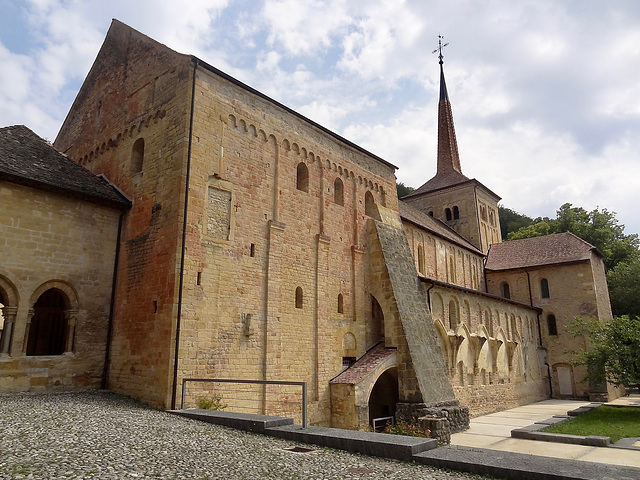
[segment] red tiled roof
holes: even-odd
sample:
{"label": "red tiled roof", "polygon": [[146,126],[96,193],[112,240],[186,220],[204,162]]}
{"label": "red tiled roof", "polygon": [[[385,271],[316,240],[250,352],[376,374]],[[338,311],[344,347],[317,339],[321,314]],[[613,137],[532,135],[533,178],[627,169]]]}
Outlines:
{"label": "red tiled roof", "polygon": [[594,249],[599,254],[597,249],[592,245],[569,232],[509,241],[498,244],[492,244],[488,252],[485,268],[492,271],[516,269],[530,267],[582,261],[589,260]]}
{"label": "red tiled roof", "polygon": [[399,209],[401,218],[456,244],[481,255],[483,253],[455,231],[442,222],[430,216],[402,201],[399,201]]}
{"label": "red tiled roof", "polygon": [[468,181],[470,179],[463,174],[456,171],[451,171],[444,175],[438,174],[429,180],[417,189],[410,195],[416,195],[436,190]]}
{"label": "red tiled roof", "polygon": [[119,208],[126,208],[130,207],[130,201],[115,189],[105,180],[95,175],[60,152],[24,125],[17,125],[0,128],[0,180],[11,182],[45,190],[54,191]]}
{"label": "red tiled roof", "polygon": [[330,383],[345,384],[356,384],[374,370],[388,358],[396,352],[396,348],[385,348],[383,341],[367,352],[348,368],[330,381]]}

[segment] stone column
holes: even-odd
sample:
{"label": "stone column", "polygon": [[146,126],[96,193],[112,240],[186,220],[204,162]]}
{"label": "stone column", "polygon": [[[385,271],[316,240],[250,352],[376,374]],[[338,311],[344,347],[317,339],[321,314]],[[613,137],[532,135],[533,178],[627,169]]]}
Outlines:
{"label": "stone column", "polygon": [[67,323],[66,330],[66,335],[65,348],[64,353],[72,353],[74,349],[75,330],[78,311],[76,310],[68,310],[64,312]]}
{"label": "stone column", "polygon": [[35,313],[33,309],[29,309],[27,318],[22,349],[22,353],[26,355],[29,337],[31,321]]}
{"label": "stone column", "polygon": [[0,340],[0,355],[9,355],[11,351],[12,336],[15,324],[15,320],[17,312],[17,307],[3,307],[2,312],[4,319],[4,326]]}

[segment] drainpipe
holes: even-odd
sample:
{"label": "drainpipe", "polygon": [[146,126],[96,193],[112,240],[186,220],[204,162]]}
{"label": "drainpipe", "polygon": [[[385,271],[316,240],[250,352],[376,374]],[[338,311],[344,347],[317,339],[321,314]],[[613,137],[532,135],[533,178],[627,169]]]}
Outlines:
{"label": "drainpipe", "polygon": [[187,222],[189,192],[191,156],[192,148],[193,130],[195,95],[196,74],[199,63],[198,58],[192,57],[195,61],[193,73],[191,105],[189,131],[188,151],[187,158],[184,207],[183,218],[182,245],[180,263],[180,268],[177,313],[174,353],[174,360],[173,379],[171,403],[171,409],[174,410],[176,405],[177,383],[179,354],[180,334],[184,278],[184,270],[186,246]]}
{"label": "drainpipe", "polygon": [[111,295],[109,311],[107,337],[105,354],[101,384],[101,389],[107,389],[108,385],[108,381],[113,330],[114,315],[117,283],[118,268],[120,253],[120,249],[122,230],[124,219],[125,211],[121,211],[119,218],[117,236],[112,283]]}
{"label": "drainpipe", "polygon": [[428,287],[426,294],[427,292],[427,297],[429,309],[429,310],[431,314],[431,306],[430,291],[435,285],[433,282],[429,288]]}

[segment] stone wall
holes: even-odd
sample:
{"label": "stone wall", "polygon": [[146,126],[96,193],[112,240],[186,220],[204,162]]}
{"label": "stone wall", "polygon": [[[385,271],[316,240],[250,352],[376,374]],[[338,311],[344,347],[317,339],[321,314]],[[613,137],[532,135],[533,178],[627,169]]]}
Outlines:
{"label": "stone wall", "polygon": [[[0,187],[3,209],[0,225],[0,301],[4,320],[0,359],[0,392],[32,391],[99,388],[103,371],[119,212],[115,210],[70,197],[1,181]],[[40,354],[35,348],[33,335],[35,328],[30,324],[39,311],[33,307],[41,296],[52,289],[65,301],[58,311],[64,318],[65,331],[57,333],[54,348],[59,354]]]}
{"label": "stone wall", "polygon": [[[529,302],[542,309],[540,316],[540,330],[542,334],[542,343],[547,352],[547,361],[552,372],[552,388],[554,397],[589,399],[589,383],[582,381],[586,375],[585,367],[576,367],[572,365],[573,355],[569,352],[586,348],[586,339],[581,336],[574,336],[568,329],[576,316],[595,317],[602,319],[611,318],[611,313],[603,263],[599,255],[593,254],[592,260],[566,264],[545,266],[521,270],[487,273],[488,291],[494,294],[499,294],[501,285],[505,283],[509,285],[512,299]],[[548,287],[548,297],[543,296],[541,280],[546,280]]]}
{"label": "stone wall", "polygon": [[456,397],[460,403],[469,407],[472,416],[513,407],[541,399],[548,395],[546,368],[540,361],[537,310],[526,305],[508,301],[478,292],[435,283],[423,279],[423,286],[430,302],[432,316],[444,354],[450,381],[454,387]]}
{"label": "stone wall", "polygon": [[[308,382],[310,423],[320,425],[331,424],[331,401],[329,380],[343,370],[342,357],[358,357],[379,339],[371,324],[371,301],[365,244],[366,198],[397,210],[394,170],[391,166],[346,143],[263,96],[204,68],[197,68],[185,276],[179,370],[179,377],[207,377]],[[298,406],[277,386],[254,390],[252,402],[241,406],[259,412],[297,415]],[[214,218],[220,218],[222,210],[209,202],[211,189],[225,193],[230,203],[221,222],[229,225],[228,235],[211,235],[208,226]],[[306,173],[299,180],[299,169]]]}
{"label": "stone wall", "polygon": [[[485,285],[483,271],[483,256],[473,251],[455,244],[428,231],[420,228],[408,222],[403,222],[403,227],[405,231],[414,260],[415,265],[419,275],[466,288],[481,291],[485,291]],[[422,254],[422,261],[419,259]]]}
{"label": "stone wall", "polygon": [[115,298],[114,332],[109,370],[109,388],[138,398],[154,406],[167,408],[171,406],[173,352],[178,306],[179,267],[189,135],[192,66],[190,57],[178,54],[114,20],[103,45],[53,145],[96,174],[103,173],[132,200],[133,205],[124,218],[121,251]]}

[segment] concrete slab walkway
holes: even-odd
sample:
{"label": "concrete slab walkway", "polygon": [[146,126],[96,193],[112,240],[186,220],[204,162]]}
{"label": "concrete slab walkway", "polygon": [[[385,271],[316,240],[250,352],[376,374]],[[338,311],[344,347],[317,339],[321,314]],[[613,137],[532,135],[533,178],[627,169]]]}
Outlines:
{"label": "concrete slab walkway", "polygon": [[[452,435],[451,444],[456,446],[471,447],[508,452],[600,463],[640,468],[640,451],[603,447],[575,445],[511,438],[511,430],[559,415],[566,415],[568,411],[591,403],[585,402],[565,400],[547,400],[504,411],[482,416],[472,419],[470,427],[467,431]],[[621,404],[640,405],[640,396],[633,395],[615,400],[612,404]]]}

